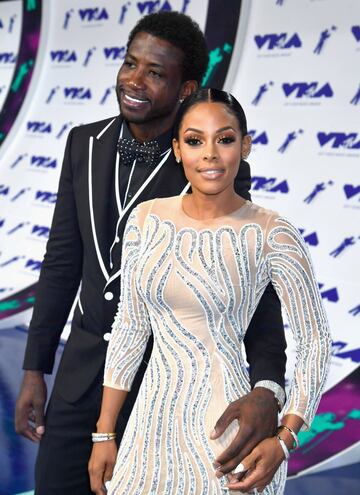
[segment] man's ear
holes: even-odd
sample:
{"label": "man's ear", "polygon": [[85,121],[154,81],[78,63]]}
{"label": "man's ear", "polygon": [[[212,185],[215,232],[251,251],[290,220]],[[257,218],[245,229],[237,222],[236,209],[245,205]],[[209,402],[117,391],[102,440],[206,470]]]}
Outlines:
{"label": "man's ear", "polygon": [[252,139],[250,135],[248,134],[242,138],[242,159],[247,159],[251,151],[252,145]]}
{"label": "man's ear", "polygon": [[197,81],[193,80],[190,80],[186,81],[182,84],[180,92],[180,100],[182,101],[188,96],[194,92],[198,89],[198,85]]}

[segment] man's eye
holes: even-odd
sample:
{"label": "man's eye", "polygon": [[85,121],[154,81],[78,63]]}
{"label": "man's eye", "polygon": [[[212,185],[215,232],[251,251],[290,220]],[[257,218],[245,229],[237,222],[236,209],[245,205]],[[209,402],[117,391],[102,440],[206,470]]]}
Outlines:
{"label": "man's eye", "polygon": [[153,77],[157,78],[161,78],[162,76],[161,74],[155,71],[150,71],[150,75]]}
{"label": "man's eye", "polygon": [[124,64],[125,66],[131,68],[129,67],[133,67],[136,65],[132,62],[130,61],[126,61],[125,59],[123,66]]}
{"label": "man's eye", "polygon": [[197,146],[197,145],[201,144],[201,142],[198,138],[192,137],[190,138],[185,139],[185,143],[191,146]]}

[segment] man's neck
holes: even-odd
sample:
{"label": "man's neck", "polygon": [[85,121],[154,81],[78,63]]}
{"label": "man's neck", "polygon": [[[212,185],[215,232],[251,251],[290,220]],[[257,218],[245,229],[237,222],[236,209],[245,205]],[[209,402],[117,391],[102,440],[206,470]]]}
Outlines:
{"label": "man's neck", "polygon": [[142,142],[150,141],[160,136],[171,129],[173,125],[173,118],[169,119],[164,119],[160,122],[153,121],[148,123],[140,124],[129,122],[128,123],[129,128],[133,136],[137,141]]}

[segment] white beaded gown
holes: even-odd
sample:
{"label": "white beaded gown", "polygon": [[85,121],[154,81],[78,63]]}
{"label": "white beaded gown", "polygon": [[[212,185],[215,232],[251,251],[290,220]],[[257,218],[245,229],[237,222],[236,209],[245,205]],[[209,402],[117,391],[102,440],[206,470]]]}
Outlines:
{"label": "white beaded gown", "polygon": [[[129,390],[143,355],[150,333],[154,335],[154,348],[137,399],[120,446],[112,480],[108,491],[108,495],[220,495],[228,492],[224,489],[225,479],[215,478],[213,462],[229,443],[237,428],[235,421],[220,440],[210,440],[209,436],[216,422],[229,403],[250,392],[249,378],[242,348],[245,332],[267,283],[272,282],[280,298],[297,343],[297,360],[292,387],[285,408],[286,412],[299,414],[309,426],[318,405],[328,368],[330,341],[327,321],[306,248],[299,232],[285,219],[273,212],[248,202],[229,215],[206,221],[195,220],[186,215],[182,207],[182,196],[143,202],[133,211],[127,223],[123,243],[121,298],[114,322],[105,365],[104,385],[123,390]],[[262,493],[276,495],[283,493],[287,462],[283,462],[271,483]]]}

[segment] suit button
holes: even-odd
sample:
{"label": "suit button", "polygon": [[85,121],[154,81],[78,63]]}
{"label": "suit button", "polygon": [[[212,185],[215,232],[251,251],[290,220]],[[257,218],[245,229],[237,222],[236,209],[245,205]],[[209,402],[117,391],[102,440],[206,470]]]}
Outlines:
{"label": "suit button", "polygon": [[103,335],[103,339],[108,342],[110,339],[111,335],[112,334],[108,332]]}
{"label": "suit button", "polygon": [[104,298],[108,301],[111,301],[112,300],[114,296],[112,292],[109,291],[104,294]]}
{"label": "suit button", "polygon": [[115,243],[119,243],[120,239],[117,235],[115,238]]}

